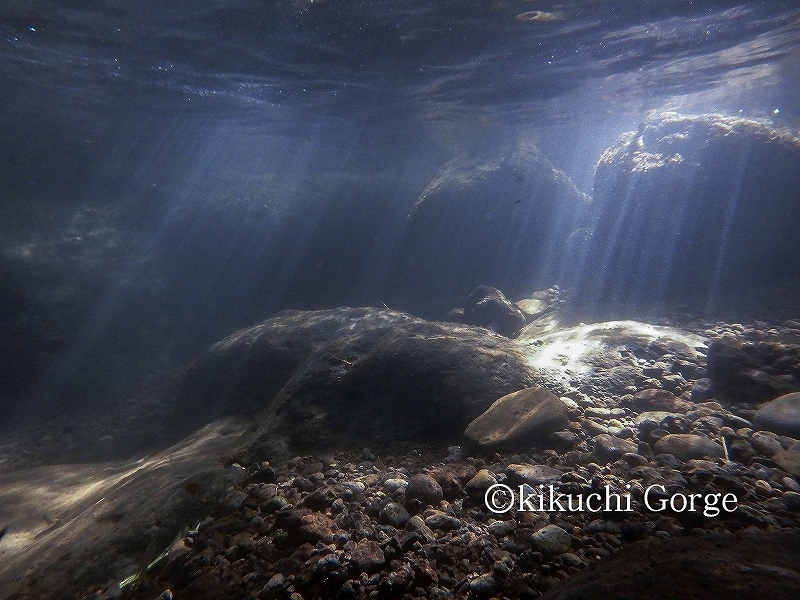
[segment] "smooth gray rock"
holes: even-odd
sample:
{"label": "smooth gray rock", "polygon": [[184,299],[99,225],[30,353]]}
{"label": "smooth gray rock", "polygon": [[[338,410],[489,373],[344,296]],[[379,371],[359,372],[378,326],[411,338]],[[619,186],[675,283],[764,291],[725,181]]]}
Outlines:
{"label": "smooth gray rock", "polygon": [[432,506],[437,506],[441,501],[443,497],[443,491],[441,486],[434,478],[429,475],[421,473],[412,477],[409,481],[405,491],[405,496],[406,500],[411,500],[416,499]]}
{"label": "smooth gray rock", "polygon": [[668,434],[657,441],[654,445],[653,449],[656,454],[670,454],[682,461],[712,457],[723,457],[723,450],[721,446],[706,436],[693,434]]}
{"label": "smooth gray rock", "polygon": [[507,479],[510,485],[519,485],[525,483],[532,486],[536,486],[558,480],[563,472],[544,465],[514,464],[510,464],[505,471]]}
{"label": "smooth gray rock", "polygon": [[784,395],[761,406],[756,412],[753,418],[753,423],[757,429],[770,431],[777,434],[800,439],[800,391]]}
{"label": "smooth gray rock", "polygon": [[547,557],[553,557],[569,551],[572,546],[572,539],[570,534],[558,525],[551,524],[544,527],[531,535],[530,541],[534,549],[542,553]]}
{"label": "smooth gray rock", "polygon": [[378,523],[389,525],[399,529],[403,528],[411,517],[408,512],[402,505],[392,502],[388,502],[381,510],[378,516]]}
{"label": "smooth gray rock", "polygon": [[594,456],[603,464],[617,460],[627,453],[637,453],[637,444],[628,440],[623,439],[607,434],[599,434],[592,439],[594,444],[593,451]]}

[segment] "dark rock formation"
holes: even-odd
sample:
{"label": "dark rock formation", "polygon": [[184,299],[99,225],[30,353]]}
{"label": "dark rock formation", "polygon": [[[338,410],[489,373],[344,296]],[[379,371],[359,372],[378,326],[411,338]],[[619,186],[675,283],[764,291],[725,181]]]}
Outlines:
{"label": "dark rock formation", "polygon": [[754,425],[758,428],[794,438],[800,439],[800,393],[796,392],[784,395],[761,406],[755,414],[753,420]]}
{"label": "dark rock formation", "polygon": [[486,327],[508,337],[515,337],[526,324],[526,318],[520,309],[506,298],[500,290],[488,286],[480,285],[468,297],[464,307],[463,317],[464,323]]}
{"label": "dark rock formation", "polygon": [[709,345],[707,367],[709,377],[712,381],[715,389],[721,391],[726,397],[736,400],[748,402],[764,402],[786,393],[800,391],[800,344],[795,340],[789,343],[777,336],[756,341],[750,342],[727,335],[715,340]]}
{"label": "dark rock formation", "polygon": [[800,550],[800,537],[796,531],[764,531],[752,528],[735,534],[728,532],[704,532],[694,535],[663,540],[653,537],[633,544],[612,558],[584,571],[541,596],[542,600],[577,600],[587,598],[613,598],[621,600],[631,600],[646,597],[655,600],[665,600],[677,597],[691,599],[727,600],[736,596],[741,590],[754,589],[776,600],[790,600],[796,596],[799,574],[794,559]]}
{"label": "dark rock formation", "polygon": [[685,116],[666,112],[645,120],[637,131],[626,133],[599,158],[594,181],[594,204],[598,212],[579,285],[584,297],[630,305],[676,299],[694,299],[699,308],[712,308],[725,300],[740,301],[744,295],[762,293],[780,286],[800,290],[800,230],[794,224],[800,220],[800,139],[762,122],[717,115]]}
{"label": "dark rock formation", "polygon": [[182,415],[190,408],[193,414],[221,412],[251,413],[265,407],[262,419],[266,423],[263,439],[274,440],[287,436],[290,443],[306,447],[351,441],[412,439],[434,436],[440,439],[459,435],[466,425],[499,397],[532,384],[536,371],[525,363],[522,349],[506,338],[480,328],[457,324],[428,322],[388,310],[364,308],[339,308],[330,310],[305,312],[287,311],[266,322],[241,331],[214,345],[190,368],[184,379],[179,406]]}
{"label": "dark rock formation", "polygon": [[423,191],[409,214],[407,229],[398,256],[393,297],[416,312],[428,314],[439,299],[443,314],[478,285],[487,284],[501,289],[515,297],[550,284],[561,267],[554,258],[568,252],[568,246],[577,238],[569,236],[587,224],[589,198],[578,190],[567,176],[556,168],[532,145],[516,144],[494,154],[475,157],[461,156],[446,164]]}
{"label": "dark rock formation", "polygon": [[337,308],[331,310],[312,312],[287,310],[262,323],[239,331],[210,347],[188,370],[184,378],[180,395],[185,401],[191,403],[195,412],[199,411],[211,416],[232,412],[247,413],[263,408],[289,380],[301,364],[339,337],[354,330],[369,329],[384,330],[396,325],[421,321],[403,313],[371,308]]}

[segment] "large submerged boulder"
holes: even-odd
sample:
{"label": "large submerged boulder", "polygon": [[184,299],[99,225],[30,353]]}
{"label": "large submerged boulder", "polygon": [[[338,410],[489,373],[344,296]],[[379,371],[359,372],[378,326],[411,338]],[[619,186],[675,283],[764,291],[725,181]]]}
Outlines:
{"label": "large submerged boulder", "polygon": [[395,271],[393,298],[421,314],[444,312],[461,300],[479,284],[488,284],[516,297],[530,290],[549,285],[560,267],[555,258],[568,252],[569,245],[576,239],[575,232],[587,226],[590,198],[578,190],[568,176],[554,167],[533,144],[520,142],[493,153],[476,156],[460,156],[445,164],[420,195],[410,212]]}
{"label": "large submerged boulder", "polygon": [[482,328],[459,324],[430,322],[387,309],[365,308],[339,308],[320,311],[287,311],[266,322],[238,332],[213,346],[188,370],[180,390],[184,409],[190,402],[193,413],[210,412],[253,413],[263,408],[260,420],[265,425],[261,438],[265,443],[283,439],[295,447],[316,447],[343,444],[460,436],[465,426],[503,395],[532,385],[537,371],[525,361],[524,350],[509,339]]}
{"label": "large submerged boulder", "polygon": [[600,157],[596,170],[593,197],[597,217],[578,278],[584,297],[630,305],[693,297],[705,309],[747,295],[767,294],[781,285],[786,290],[800,290],[800,229],[794,225],[800,220],[800,138],[763,122],[711,114],[693,116],[665,113],[646,119],[637,130],[626,133]]}

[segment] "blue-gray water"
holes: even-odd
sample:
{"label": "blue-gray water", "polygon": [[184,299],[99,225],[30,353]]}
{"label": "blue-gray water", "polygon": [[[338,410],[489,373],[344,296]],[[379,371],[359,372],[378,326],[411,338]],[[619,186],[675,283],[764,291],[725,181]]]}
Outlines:
{"label": "blue-gray water", "polygon": [[[0,416],[23,398],[45,398],[59,406],[124,393],[148,374],[183,364],[210,343],[281,309],[373,304],[435,312],[454,299],[430,281],[431,297],[411,302],[396,285],[406,218],[418,198],[445,165],[459,157],[486,157],[532,143],[584,193],[591,194],[594,163],[622,132],[635,129],[648,114],[668,110],[687,114],[716,113],[762,119],[796,131],[800,118],[800,6],[790,2],[579,1],[575,2],[454,0],[353,2],[341,0],[74,2],[8,1],[0,5],[0,241],[0,341],[5,349],[0,364]],[[530,261],[556,260],[550,254]]]}

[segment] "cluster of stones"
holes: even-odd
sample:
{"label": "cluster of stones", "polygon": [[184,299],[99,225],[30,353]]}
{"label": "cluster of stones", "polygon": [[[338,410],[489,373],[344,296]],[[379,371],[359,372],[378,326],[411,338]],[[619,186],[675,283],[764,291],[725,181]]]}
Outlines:
{"label": "cluster of stones", "polygon": [[[626,400],[628,406],[610,409],[585,406],[587,399],[576,399],[570,409],[575,439],[558,450],[551,448],[536,454],[498,454],[484,458],[466,457],[459,447],[450,447],[447,454],[424,448],[400,455],[340,453],[329,457],[296,457],[280,468],[263,461],[246,469],[241,485],[229,490],[217,514],[206,519],[171,550],[169,563],[156,580],[127,588],[122,597],[154,598],[167,590],[177,598],[213,593],[215,598],[252,597],[264,599],[339,598],[534,598],[585,566],[606,558],[631,542],[650,536],[669,538],[697,528],[734,530],[751,526],[776,528],[800,526],[800,487],[796,478],[773,459],[798,443],[794,439],[757,430],[715,402],[691,403],[666,392],[645,390]],[[549,484],[561,494],[584,495],[607,487],[633,497],[632,512],[607,512],[527,510],[496,514],[486,507],[486,490],[496,483],[533,490]],[[686,510],[648,511],[641,502],[645,487],[658,484],[664,498],[685,493],[733,493],[737,499],[736,510],[711,518]]]}

